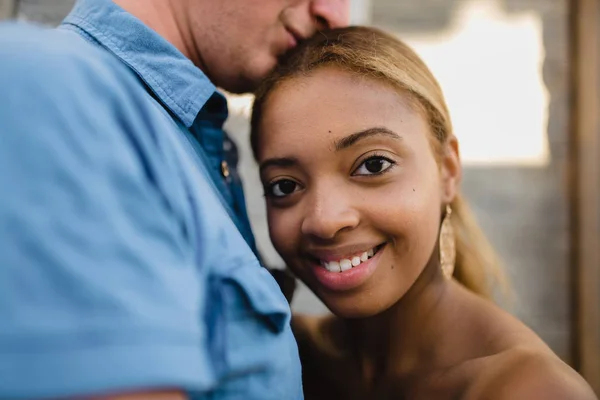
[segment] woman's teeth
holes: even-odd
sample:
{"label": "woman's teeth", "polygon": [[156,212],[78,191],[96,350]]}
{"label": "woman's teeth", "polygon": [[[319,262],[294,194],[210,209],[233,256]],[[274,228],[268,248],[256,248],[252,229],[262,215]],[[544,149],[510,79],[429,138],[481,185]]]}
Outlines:
{"label": "woman's teeth", "polygon": [[373,257],[376,250],[372,249],[361,254],[351,258],[343,259],[336,261],[326,262],[322,262],[322,264],[328,271],[333,272],[343,272],[348,270],[359,265],[363,262]]}

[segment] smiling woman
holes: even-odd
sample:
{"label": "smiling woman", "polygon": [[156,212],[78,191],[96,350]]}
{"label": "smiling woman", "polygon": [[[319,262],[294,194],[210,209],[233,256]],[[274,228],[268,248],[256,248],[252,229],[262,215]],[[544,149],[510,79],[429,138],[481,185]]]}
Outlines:
{"label": "smiling woman", "polygon": [[[423,183],[434,178],[438,166],[449,165],[445,170],[450,173],[447,189],[452,191],[448,200],[454,212],[452,222],[456,236],[456,259],[455,278],[476,293],[489,297],[496,286],[504,283],[503,275],[497,266],[495,255],[473,219],[458,190],[460,169],[456,139],[453,135],[449,116],[441,90],[432,76],[419,76],[426,67],[416,55],[400,42],[395,46],[383,45],[385,38],[356,38],[346,31],[343,35],[345,46],[325,36],[318,37],[326,46],[297,52],[271,76],[258,92],[253,112],[252,147],[260,162],[263,180],[269,167],[298,165],[300,160],[295,154],[284,157],[263,157],[258,146],[259,130],[262,134],[260,144],[269,145],[276,142],[267,139],[266,135],[281,143],[283,148],[289,153],[291,136],[306,153],[316,157],[320,151],[310,151],[308,145],[312,144],[318,149],[335,149],[335,154],[347,155],[349,150],[374,141],[392,143],[403,153],[411,150],[410,141],[419,138],[427,161],[431,162],[429,171],[416,165],[426,181],[415,175],[408,175],[417,181],[408,197],[400,193],[396,197],[385,195],[400,209],[405,209],[398,201],[416,195],[424,196],[433,201],[430,194],[423,191]],[[268,102],[276,103],[278,112],[287,116],[281,120],[287,135],[281,135],[270,122],[271,114],[262,111]],[[310,79],[316,92],[312,99],[301,91],[309,86],[295,84],[308,72],[321,82]],[[399,67],[372,51],[375,41],[382,42],[379,47],[386,50]],[[379,154],[371,154],[370,164],[387,162],[394,166],[396,162]],[[439,218],[444,215],[445,205],[438,201],[439,215],[425,213],[438,220],[432,224],[439,226]],[[279,191],[283,183],[290,190],[292,183],[283,180],[270,188]],[[282,97],[287,97],[285,102],[275,98],[280,92],[274,88],[288,89]],[[390,126],[382,125],[381,121],[393,121],[398,125],[395,130]],[[290,91],[295,93],[296,103],[289,98]],[[317,129],[322,129],[326,135],[317,135]],[[319,163],[309,164],[321,171]],[[338,111],[339,118],[332,117],[333,111]],[[259,123],[269,127],[262,131]],[[317,141],[328,141],[323,147]],[[296,112],[287,113],[286,106]],[[398,90],[405,94],[400,98]],[[340,69],[347,74],[341,76]]]}
{"label": "smiling woman", "polygon": [[492,251],[472,218],[460,193],[461,168],[458,145],[441,89],[429,70],[412,50],[393,37],[375,29],[356,27],[322,33],[295,50],[258,90],[252,116],[252,142],[265,192],[270,235],[275,247],[290,268],[323,302],[336,317],[311,318],[296,315],[293,322],[304,365],[305,394],[307,398],[385,398],[594,399],[588,385],[572,370],[559,360],[533,332],[489,301],[491,290],[503,281]]}

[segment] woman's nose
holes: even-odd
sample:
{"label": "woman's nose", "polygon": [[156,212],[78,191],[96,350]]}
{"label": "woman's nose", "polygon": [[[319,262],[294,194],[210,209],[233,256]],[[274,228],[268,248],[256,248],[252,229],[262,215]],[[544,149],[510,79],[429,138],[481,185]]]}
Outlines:
{"label": "woman's nose", "polygon": [[333,239],[339,232],[354,229],[359,223],[359,213],[352,205],[352,198],[346,194],[338,193],[334,191],[329,191],[325,192],[321,191],[311,195],[311,200],[307,203],[305,216],[302,222],[301,230],[304,235],[309,235],[323,239]]}

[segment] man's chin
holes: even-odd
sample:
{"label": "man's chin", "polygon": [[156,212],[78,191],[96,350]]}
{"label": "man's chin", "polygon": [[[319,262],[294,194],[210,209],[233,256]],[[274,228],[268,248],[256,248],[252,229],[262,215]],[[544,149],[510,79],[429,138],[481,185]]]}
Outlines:
{"label": "man's chin", "polygon": [[225,85],[219,86],[223,89],[230,93],[235,94],[242,94],[253,93],[258,87],[261,81],[262,80],[253,81],[255,80],[237,80],[239,81],[229,83]]}
{"label": "man's chin", "polygon": [[272,62],[267,65],[263,65],[255,67],[251,70],[247,69],[233,79],[229,79],[221,84],[220,87],[229,92],[235,94],[254,93],[260,84],[276,66],[276,62]]}

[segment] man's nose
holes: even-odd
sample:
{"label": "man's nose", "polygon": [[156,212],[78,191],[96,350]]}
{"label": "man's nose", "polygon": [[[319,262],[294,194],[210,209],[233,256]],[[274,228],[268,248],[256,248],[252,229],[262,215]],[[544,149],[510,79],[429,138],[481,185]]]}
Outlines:
{"label": "man's nose", "polygon": [[317,22],[319,29],[346,27],[350,22],[350,0],[312,0],[311,2],[310,11],[312,16]]}

